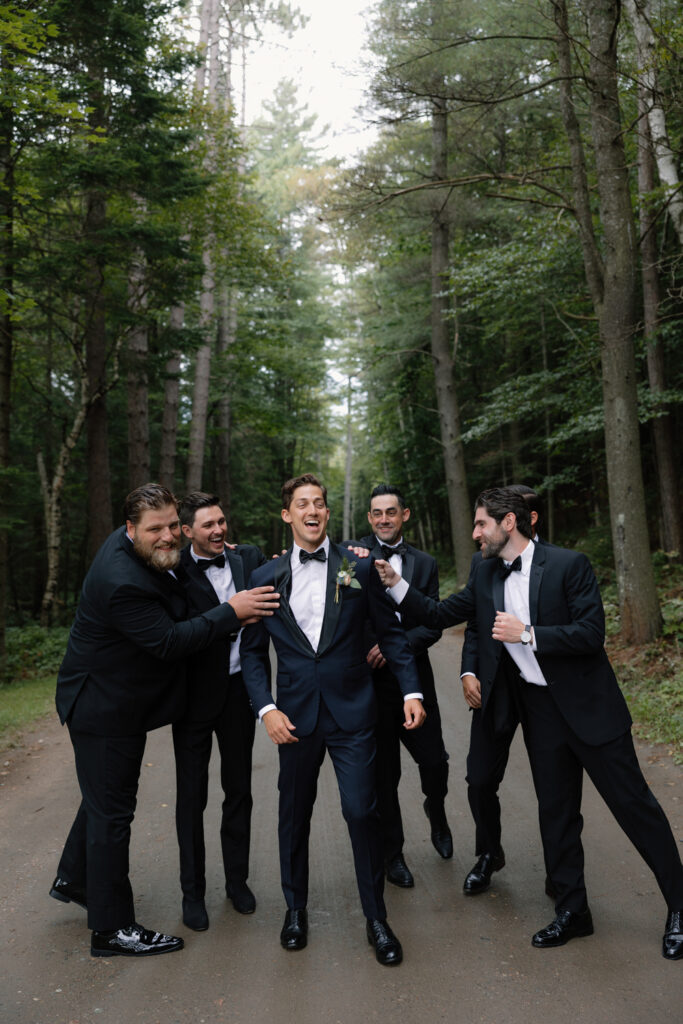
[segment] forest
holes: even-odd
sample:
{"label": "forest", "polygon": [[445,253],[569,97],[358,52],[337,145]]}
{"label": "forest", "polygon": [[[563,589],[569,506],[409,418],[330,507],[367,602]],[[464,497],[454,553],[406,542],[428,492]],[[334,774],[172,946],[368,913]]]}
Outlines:
{"label": "forest", "polygon": [[295,0],[29,0],[0,4],[0,653],[9,627],[69,624],[91,556],[121,519],[122,499],[134,486],[155,478],[181,495],[198,487],[221,495],[233,541],[256,543],[269,555],[287,543],[279,510],[280,484],[297,472],[316,471],[329,487],[334,539],[363,533],[370,488],[392,480],[409,498],[413,541],[438,556],[443,573],[465,582],[472,552],[472,501],[484,487],[516,482],[534,485],[544,502],[542,533],[551,541],[583,548],[615,583],[622,636],[644,644],[663,630],[655,567],[680,563],[681,544],[680,458],[683,390],[683,10],[676,0],[367,0],[367,41],[372,82],[360,117],[376,125],[374,141],[351,161],[321,157],[321,126],[286,73],[257,118],[246,124],[242,76],[262,32],[275,26],[286,36],[304,21]]}

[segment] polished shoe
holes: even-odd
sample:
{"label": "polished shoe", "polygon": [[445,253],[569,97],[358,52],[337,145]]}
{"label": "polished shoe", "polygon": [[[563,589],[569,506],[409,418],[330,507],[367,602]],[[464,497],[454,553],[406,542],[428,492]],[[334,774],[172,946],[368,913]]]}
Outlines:
{"label": "polished shoe", "polygon": [[84,889],[57,876],[54,881],[49,893],[49,895],[59,901],[67,903],[72,902],[84,909],[87,909],[86,894]]}
{"label": "polished shoe", "polygon": [[187,897],[183,897],[182,904],[182,915],[183,923],[192,930],[199,931],[207,930],[209,926],[209,919],[204,900],[202,899],[192,899]]}
{"label": "polished shoe", "polygon": [[505,855],[501,846],[495,854],[487,853],[482,854],[466,877],[463,886],[464,894],[473,895],[484,892],[489,888],[492,874],[505,866]]}
{"label": "polished shoe", "polygon": [[390,928],[386,920],[368,920],[366,922],[366,932],[369,944],[374,947],[377,961],[382,965],[390,966],[401,964],[403,957],[401,944]]}
{"label": "polished shoe", "polygon": [[296,951],[305,948],[307,944],[308,921],[306,909],[288,909],[286,913],[284,924],[280,934],[280,942],[283,948],[287,950]]}
{"label": "polished shoe", "polygon": [[662,954],[667,960],[677,960],[683,958],[683,908],[682,910],[670,911],[667,917],[663,939]]}
{"label": "polished shoe", "polygon": [[241,881],[226,884],[226,893],[228,898],[232,901],[234,909],[241,914],[247,915],[254,913],[256,906],[256,901],[254,895],[246,883]]}
{"label": "polished shoe", "polygon": [[385,865],[386,877],[389,882],[399,887],[406,888],[410,888],[414,886],[414,878],[405,861],[402,854],[399,854],[387,860]]}
{"label": "polished shoe", "polygon": [[426,815],[430,822],[431,828],[431,841],[438,854],[444,859],[450,859],[453,855],[453,846],[452,835],[445,816],[445,810],[443,804],[433,808],[430,807],[429,798],[424,800],[423,807]]}
{"label": "polished shoe", "polygon": [[127,956],[131,957],[155,955],[171,952],[182,949],[184,945],[183,939],[151,931],[135,923],[128,927],[110,931],[93,931],[91,942],[91,955],[95,957]]}
{"label": "polished shoe", "polygon": [[532,939],[532,945],[538,948],[550,948],[564,945],[573,938],[587,936],[593,934],[594,930],[590,909],[586,909],[578,913],[567,910],[561,911],[549,925],[535,934]]}

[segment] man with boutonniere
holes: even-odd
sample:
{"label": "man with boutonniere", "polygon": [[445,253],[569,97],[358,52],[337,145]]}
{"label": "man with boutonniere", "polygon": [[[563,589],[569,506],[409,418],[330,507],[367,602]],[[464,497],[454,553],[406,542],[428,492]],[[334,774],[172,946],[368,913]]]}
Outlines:
{"label": "man with boutonniere", "polygon": [[[396,965],[402,961],[402,946],[388,925],[383,896],[384,874],[383,850],[375,792],[375,698],[370,668],[364,656],[365,619],[370,618],[404,696],[404,727],[410,731],[419,727],[425,718],[418,675],[410,647],[369,558],[355,560],[349,550],[333,544],[326,535],[329,516],[326,489],[313,474],[305,474],[288,481],[282,489],[282,519],[292,527],[293,544],[284,556],[253,571],[249,586],[256,587],[277,583],[281,606],[269,621],[248,626],[242,633],[241,654],[243,677],[253,708],[279,750],[279,838],[281,878],[287,909],[280,939],[283,948],[293,952],[307,946],[308,930],[309,833],[319,771],[326,752],[331,756],[338,782],[342,811],[349,831],[358,887],[366,924],[366,934],[380,965]],[[277,695],[274,701],[263,659],[272,638],[277,656]]]}

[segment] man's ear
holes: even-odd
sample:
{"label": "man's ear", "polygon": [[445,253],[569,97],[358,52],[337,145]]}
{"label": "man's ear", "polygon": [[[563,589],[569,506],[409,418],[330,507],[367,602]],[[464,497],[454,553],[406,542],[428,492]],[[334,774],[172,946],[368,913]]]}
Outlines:
{"label": "man's ear", "polygon": [[183,524],[181,528],[185,536],[189,538],[191,537],[192,530],[190,526]]}
{"label": "man's ear", "polygon": [[411,512],[410,508],[406,508],[403,510],[402,517],[402,522],[406,522],[410,519],[411,513]]}
{"label": "man's ear", "polygon": [[291,519],[291,515],[288,508],[283,508],[281,511],[281,517],[284,522],[290,524],[292,520]]}
{"label": "man's ear", "polygon": [[134,524],[130,520],[126,520],[126,529],[128,534],[131,538],[135,537],[136,528]]}

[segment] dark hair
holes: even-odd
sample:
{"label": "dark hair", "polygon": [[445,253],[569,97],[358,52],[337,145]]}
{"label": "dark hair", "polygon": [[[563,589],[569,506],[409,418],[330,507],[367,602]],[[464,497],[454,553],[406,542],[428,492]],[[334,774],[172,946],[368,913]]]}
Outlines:
{"label": "dark hair", "polygon": [[537,493],[530,487],[524,484],[509,485],[507,489],[522,496],[526,502],[531,512],[536,512],[538,519],[540,519],[542,510],[541,501]]}
{"label": "dark hair", "polygon": [[406,502],[401,492],[398,488],[386,483],[383,483],[376,486],[372,491],[370,497],[370,505],[373,498],[380,496],[391,495],[396,497],[402,510],[405,510],[406,506]]}
{"label": "dark hair", "polygon": [[517,528],[524,537],[531,539],[532,532],[529,506],[523,496],[515,491],[510,487],[504,488],[491,488],[480,493],[475,502],[475,516],[477,508],[483,507],[489,515],[499,524],[506,515],[511,512],[515,514]]}
{"label": "dark hair", "polygon": [[184,497],[179,504],[179,516],[181,525],[192,526],[197,511],[201,509],[216,506],[221,507],[220,497],[206,492],[194,491]]}
{"label": "dark hair", "polygon": [[169,489],[155,482],[150,482],[139,487],[130,492],[125,499],[123,507],[124,520],[129,521],[136,526],[143,513],[149,510],[158,510],[170,505],[177,507],[177,500]]}
{"label": "dark hair", "polygon": [[289,509],[293,496],[295,490],[302,486],[309,485],[318,487],[322,492],[323,499],[327,508],[327,489],[315,475],[311,473],[305,473],[286,481],[282,488],[282,508]]}

